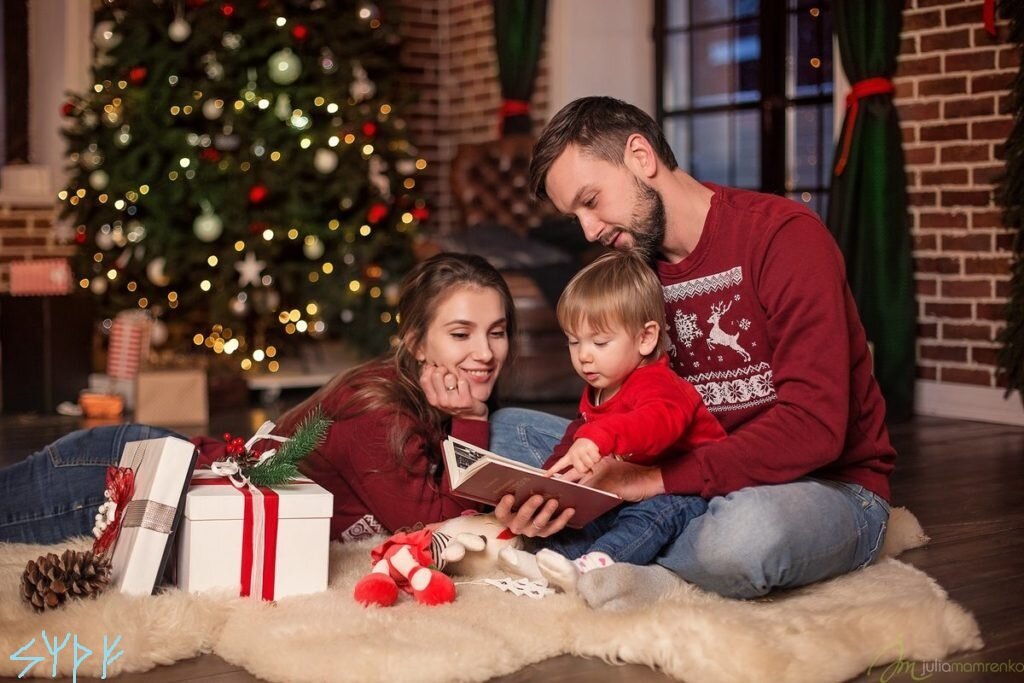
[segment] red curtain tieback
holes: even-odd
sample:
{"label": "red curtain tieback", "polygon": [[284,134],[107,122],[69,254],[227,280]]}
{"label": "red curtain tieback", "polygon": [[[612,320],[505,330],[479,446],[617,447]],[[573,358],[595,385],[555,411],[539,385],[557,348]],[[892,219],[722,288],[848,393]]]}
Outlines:
{"label": "red curtain tieback", "polygon": [[847,114],[843,138],[843,147],[839,158],[835,166],[834,174],[838,176],[842,174],[847,164],[854,128],[859,110],[859,102],[862,98],[876,95],[893,93],[894,89],[892,81],[883,77],[872,77],[852,84],[851,90],[846,99]]}
{"label": "red curtain tieback", "polygon": [[500,116],[502,120],[510,116],[521,115],[525,115],[529,113],[530,103],[524,100],[503,99],[500,111]]}
{"label": "red curtain tieback", "polygon": [[995,21],[996,23],[995,0],[985,0],[983,7],[983,22],[986,29],[992,36],[997,36]]}

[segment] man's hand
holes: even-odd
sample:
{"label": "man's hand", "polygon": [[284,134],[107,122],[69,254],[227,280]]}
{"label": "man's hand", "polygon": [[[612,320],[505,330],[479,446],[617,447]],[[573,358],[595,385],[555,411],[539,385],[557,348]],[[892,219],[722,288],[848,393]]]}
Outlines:
{"label": "man's hand", "polygon": [[503,497],[495,509],[494,513],[498,520],[514,534],[530,537],[548,537],[564,529],[574,513],[574,508],[566,508],[557,517],[553,517],[558,508],[558,501],[554,499],[545,499],[540,495],[535,495],[526,500],[517,510],[512,510],[516,499],[510,494]]}
{"label": "man's hand", "polygon": [[580,438],[575,440],[565,454],[548,469],[548,476],[554,476],[570,465],[573,469],[561,476],[568,481],[577,481],[592,473],[595,465],[602,459],[599,448],[591,439]]}
{"label": "man's hand", "polygon": [[583,478],[579,483],[592,487],[615,493],[627,501],[637,502],[666,492],[660,468],[636,465],[608,457],[600,460],[594,467],[593,474]]}

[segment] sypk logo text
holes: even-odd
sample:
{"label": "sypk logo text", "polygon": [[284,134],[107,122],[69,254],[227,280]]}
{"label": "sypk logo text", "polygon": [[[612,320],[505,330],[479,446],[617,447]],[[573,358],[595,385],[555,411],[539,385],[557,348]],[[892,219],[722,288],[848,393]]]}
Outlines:
{"label": "sypk logo text", "polygon": [[[77,672],[79,667],[95,653],[79,640],[78,634],[66,633],[58,645],[58,637],[49,638],[45,630],[41,630],[42,647],[36,647],[37,638],[33,638],[9,656],[11,660],[27,662],[26,667],[19,673],[18,678],[23,678],[37,665],[50,659],[52,663],[51,678],[57,678],[59,655],[68,645],[69,641],[73,642],[70,652],[64,655],[70,654],[73,663],[72,676],[73,682],[77,682]],[[121,634],[111,639],[106,633],[103,637],[101,678],[106,679],[108,666],[124,654],[124,650],[116,650],[121,639]],[[44,647],[48,657],[41,653]]]}

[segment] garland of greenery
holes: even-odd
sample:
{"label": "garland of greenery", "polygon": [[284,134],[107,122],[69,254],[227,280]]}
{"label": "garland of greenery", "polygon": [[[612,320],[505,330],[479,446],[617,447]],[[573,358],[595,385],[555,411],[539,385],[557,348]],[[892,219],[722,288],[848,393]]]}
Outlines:
{"label": "garland of greenery", "polygon": [[[1006,143],[1006,169],[996,189],[996,199],[1003,208],[1003,224],[1017,231],[1014,241],[1014,258],[1012,269],[1010,297],[1006,309],[1006,325],[999,338],[1002,348],[999,355],[999,374],[1006,380],[1007,396],[1016,389],[1024,402],[1024,67],[1018,71],[1013,85],[1011,110],[1014,115],[1014,124]],[[1010,21],[1010,41],[1024,50],[1024,2],[1003,0],[1000,4],[1000,10]]]}
{"label": "garland of greenery", "polygon": [[323,415],[321,408],[318,407],[301,422],[289,440],[283,443],[273,456],[247,469],[243,467],[242,472],[255,487],[271,487],[283,485],[299,476],[298,463],[323,442],[332,421]]}

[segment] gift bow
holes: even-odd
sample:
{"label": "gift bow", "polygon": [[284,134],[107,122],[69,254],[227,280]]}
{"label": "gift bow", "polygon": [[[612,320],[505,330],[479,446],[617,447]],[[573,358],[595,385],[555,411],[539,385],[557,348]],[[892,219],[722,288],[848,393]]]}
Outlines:
{"label": "gift bow", "polygon": [[[231,457],[213,462],[210,466],[210,470],[218,475],[229,479],[234,486],[239,489],[244,487],[255,488],[250,482],[248,477],[242,473],[241,468],[236,460]],[[261,440],[272,440],[281,443],[287,442],[289,438],[271,434],[276,425],[270,420],[264,422],[251,438],[245,443],[245,452],[249,451],[255,443]],[[276,454],[276,448],[271,448],[260,455],[254,466],[257,466]]]}

